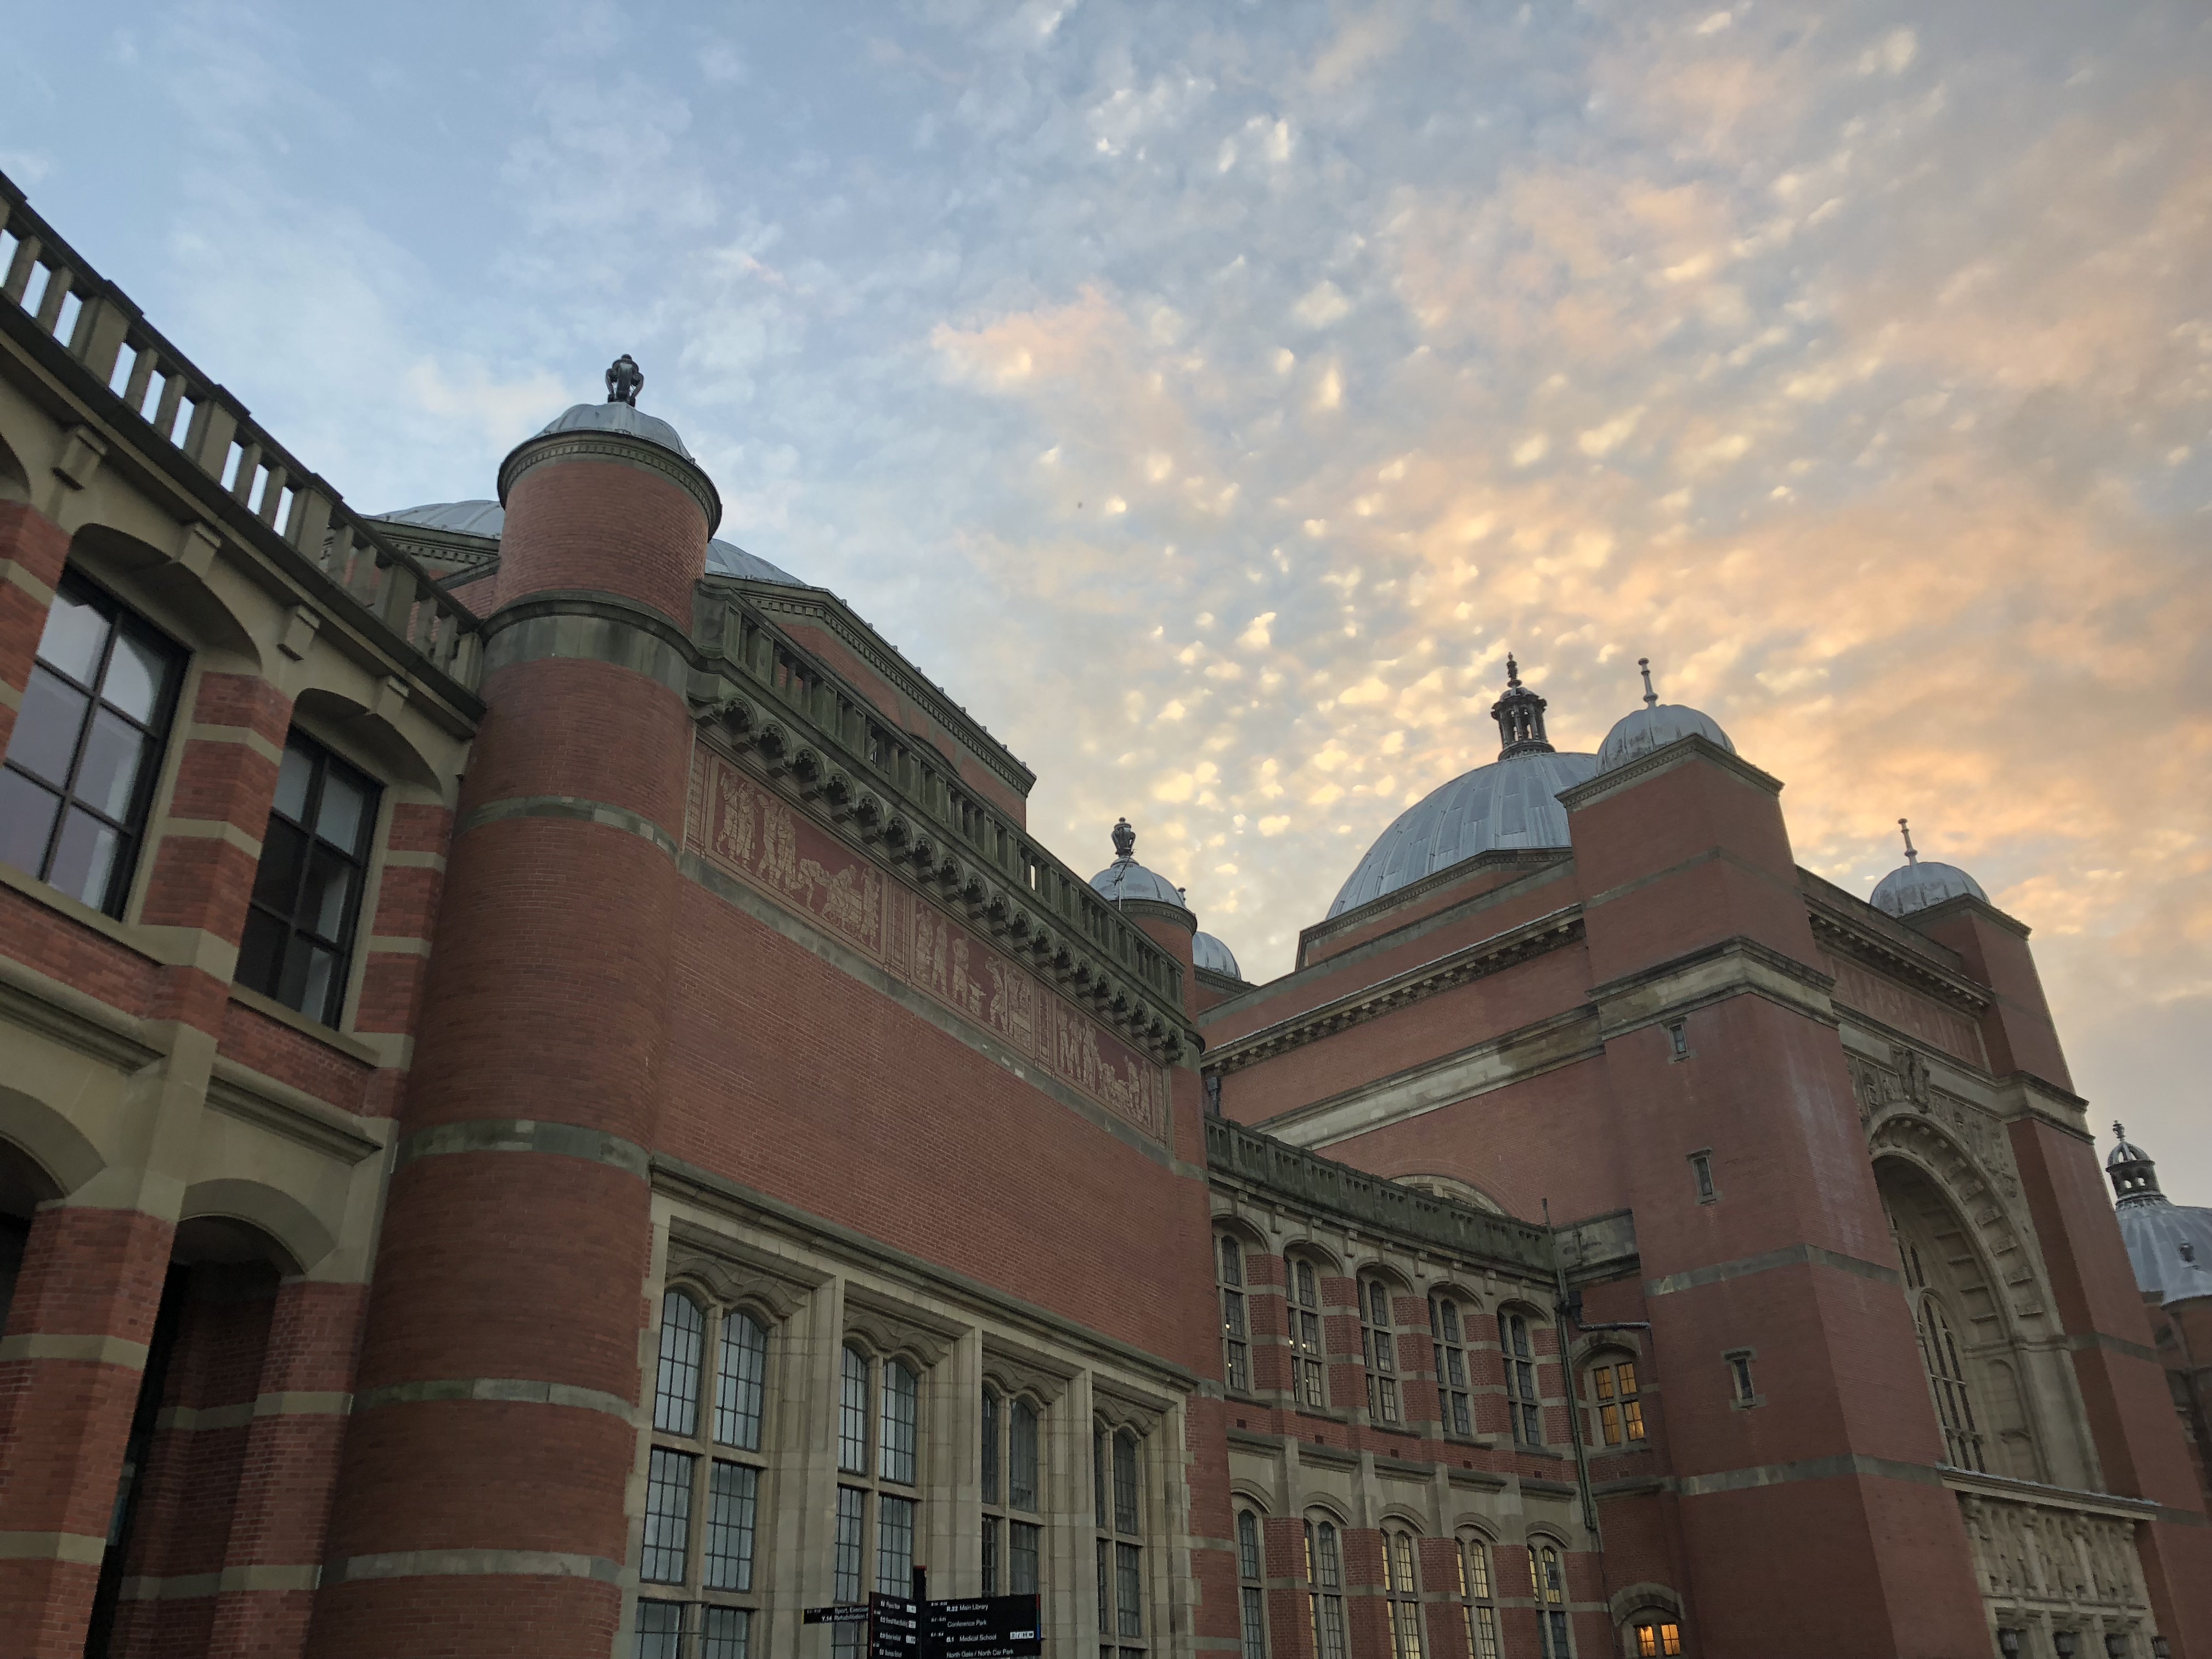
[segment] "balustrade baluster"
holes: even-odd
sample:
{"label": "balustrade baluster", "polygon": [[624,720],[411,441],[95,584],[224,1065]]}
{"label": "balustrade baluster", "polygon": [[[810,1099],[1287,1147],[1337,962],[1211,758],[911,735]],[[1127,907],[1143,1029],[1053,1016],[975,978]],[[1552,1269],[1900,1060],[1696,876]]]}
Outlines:
{"label": "balustrade baluster", "polygon": [[234,499],[251,507],[252,501],[252,489],[260,468],[261,445],[247,438],[241,441],[236,472],[230,491]]}
{"label": "balustrade baluster", "polygon": [[35,234],[26,231],[21,236],[10,264],[4,284],[0,284],[0,296],[21,307],[31,276],[43,245],[41,240]]}
{"label": "balustrade baluster", "polygon": [[134,355],[131,370],[122,395],[125,403],[133,413],[143,416],[152,376],[159,362],[159,354],[149,345],[143,342],[131,341]]}
{"label": "balustrade baluster", "polygon": [[64,301],[71,289],[74,274],[65,266],[54,263],[48,265],[48,278],[35,320],[42,331],[51,335],[55,333]]}

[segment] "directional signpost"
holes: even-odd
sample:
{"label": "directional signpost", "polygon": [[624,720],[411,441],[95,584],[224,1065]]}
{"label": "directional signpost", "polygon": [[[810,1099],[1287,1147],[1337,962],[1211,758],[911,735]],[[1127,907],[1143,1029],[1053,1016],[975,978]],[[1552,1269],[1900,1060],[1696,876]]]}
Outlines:
{"label": "directional signpost", "polygon": [[867,1659],[1031,1659],[1042,1654],[1041,1598],[1034,1594],[931,1602],[927,1598],[926,1569],[915,1568],[911,1597],[872,1595],[866,1603],[845,1603],[805,1609],[803,1624],[866,1624]]}

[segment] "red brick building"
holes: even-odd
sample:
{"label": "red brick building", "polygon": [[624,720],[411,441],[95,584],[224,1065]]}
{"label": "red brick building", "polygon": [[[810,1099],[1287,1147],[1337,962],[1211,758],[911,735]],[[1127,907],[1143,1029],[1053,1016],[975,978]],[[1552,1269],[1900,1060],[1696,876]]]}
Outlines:
{"label": "red brick building", "polygon": [[1354,1659],[2212,1652],[2212,1531],[2021,927],[1948,867],[1911,862],[1865,902],[1796,866],[1772,780],[1702,715],[1646,699],[1592,757],[1558,755],[1517,677],[1497,704],[1503,752],[1408,812],[1364,860],[1285,977],[1255,987],[1117,825],[1115,862],[1087,880],[1028,833],[1029,770],[842,600],[722,541],[714,482],[637,398],[635,364],[508,455],[490,501],[362,517],[0,184],[0,1655],[825,1656],[856,1644],[799,1614],[930,1571],[933,1594],[1038,1593],[1048,1654]]}

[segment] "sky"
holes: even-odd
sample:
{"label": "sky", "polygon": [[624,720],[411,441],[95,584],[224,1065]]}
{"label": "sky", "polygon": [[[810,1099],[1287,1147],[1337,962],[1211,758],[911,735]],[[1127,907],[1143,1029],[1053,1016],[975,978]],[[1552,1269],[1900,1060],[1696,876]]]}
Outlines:
{"label": "sky", "polygon": [[1116,814],[1255,980],[1279,974],[1367,845],[1408,803],[1497,752],[1488,709],[1515,651],[1562,748],[1589,750],[1638,700],[1637,658],[1778,778],[1799,861],[1859,894],[1899,862],[1898,818],[2027,924],[2093,1123],[2124,1118],[2182,1202],[2212,1194],[2212,14],[2198,3],[1070,3],[392,4],[19,7],[0,65],[0,169],[166,332],[362,511],[490,495],[498,459],[629,353],[724,495],[723,536],[844,597],[1036,770],[1031,828],[1079,870],[1105,865]]}

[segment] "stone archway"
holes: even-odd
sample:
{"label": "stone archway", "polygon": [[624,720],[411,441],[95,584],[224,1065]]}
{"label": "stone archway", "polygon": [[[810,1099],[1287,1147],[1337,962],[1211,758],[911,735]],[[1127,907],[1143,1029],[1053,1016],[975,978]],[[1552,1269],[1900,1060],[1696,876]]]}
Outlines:
{"label": "stone archway", "polygon": [[[1932,1398],[1947,1431],[1948,1459],[1960,1467],[2035,1481],[2050,1480],[2049,1462],[2036,1429],[2022,1344],[2026,1319],[2039,1321],[2040,1302],[2017,1236],[1993,1200],[1972,1213],[1959,1202],[1954,1188],[1923,1158],[1899,1149],[1875,1159],[1876,1185],[1894,1231],[1901,1268],[1929,1370]],[[1925,1149],[1939,1149],[1940,1131],[1913,1137]]]}

